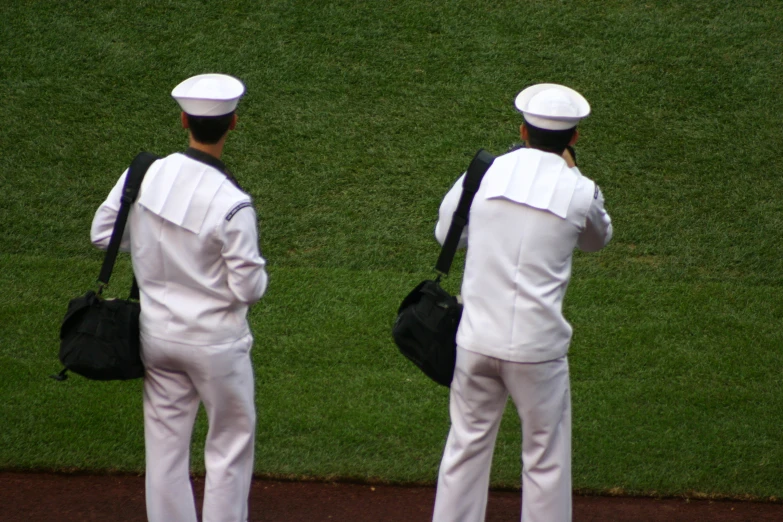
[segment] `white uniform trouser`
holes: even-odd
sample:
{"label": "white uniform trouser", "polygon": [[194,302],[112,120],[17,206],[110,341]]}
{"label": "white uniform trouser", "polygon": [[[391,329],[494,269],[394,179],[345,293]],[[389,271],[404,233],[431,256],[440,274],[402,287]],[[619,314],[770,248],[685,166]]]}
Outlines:
{"label": "white uniform trouser", "polygon": [[213,346],[195,346],[176,343],[142,335],[142,357],[146,370],[144,382],[144,411],[146,462],[146,498],[148,521],[153,522],[197,522],[195,503],[189,472],[189,455],[192,430],[200,402],[204,404],[209,426],[205,448],[206,481],[202,514],[203,522],[246,522],[248,514],[248,498],[253,469],[255,425],[254,383],[250,353],[253,339],[250,335],[231,343]]}
{"label": "white uniform trouser", "polygon": [[544,363],[516,363],[485,356],[458,347],[455,373],[450,392],[450,406],[451,426],[440,468],[433,519],[434,522],[480,522],[485,520],[491,465],[496,437],[508,395],[512,397],[522,423],[522,522],[570,522],[572,510],[571,471],[571,418],[569,372],[566,357]]}

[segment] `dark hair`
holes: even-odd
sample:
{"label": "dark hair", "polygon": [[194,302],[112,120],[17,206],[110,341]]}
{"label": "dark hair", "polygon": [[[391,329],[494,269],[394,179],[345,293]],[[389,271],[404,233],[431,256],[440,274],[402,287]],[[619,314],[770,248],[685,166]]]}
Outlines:
{"label": "dark hair", "polygon": [[525,121],[525,125],[528,130],[528,142],[531,147],[541,149],[549,152],[553,152],[561,155],[569,144],[575,133],[576,127],[564,130],[549,130],[534,126]]}
{"label": "dark hair", "polygon": [[211,117],[199,116],[195,116],[186,114],[190,131],[193,137],[197,142],[207,144],[216,144],[227,132],[231,124],[233,118],[234,112],[224,115]]}

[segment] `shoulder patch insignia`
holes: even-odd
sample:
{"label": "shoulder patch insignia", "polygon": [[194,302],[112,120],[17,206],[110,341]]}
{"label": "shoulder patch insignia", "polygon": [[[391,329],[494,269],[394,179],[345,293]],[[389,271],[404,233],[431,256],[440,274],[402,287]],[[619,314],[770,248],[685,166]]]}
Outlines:
{"label": "shoulder patch insignia", "polygon": [[238,212],[243,208],[252,207],[252,202],[248,201],[239,204],[234,207],[226,216],[226,221],[230,221],[236,214]]}
{"label": "shoulder patch insignia", "polygon": [[598,200],[598,196],[600,192],[600,189],[598,185],[596,184],[595,186],[594,199]]}

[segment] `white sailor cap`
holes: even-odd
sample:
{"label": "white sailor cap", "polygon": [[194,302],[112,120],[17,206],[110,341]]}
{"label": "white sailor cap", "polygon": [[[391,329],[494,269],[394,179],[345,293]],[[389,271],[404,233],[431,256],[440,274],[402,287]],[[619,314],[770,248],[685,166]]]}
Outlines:
{"label": "white sailor cap", "polygon": [[235,110],[239,100],[245,92],[245,87],[241,81],[234,77],[222,74],[202,74],[186,79],[174,88],[171,94],[185,113],[194,116],[220,116],[228,114]]}
{"label": "white sailor cap", "polygon": [[544,83],[531,86],[525,89],[518,94],[515,101],[515,106],[523,115],[526,122],[535,127],[550,130],[565,130],[575,127],[581,119],[590,114],[590,106],[586,99],[576,91],[568,87],[557,84]]}

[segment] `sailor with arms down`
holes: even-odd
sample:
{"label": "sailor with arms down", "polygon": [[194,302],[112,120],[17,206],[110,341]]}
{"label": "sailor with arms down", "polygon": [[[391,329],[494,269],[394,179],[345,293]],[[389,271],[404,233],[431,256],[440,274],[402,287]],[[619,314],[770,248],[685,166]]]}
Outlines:
{"label": "sailor with arms down", "polygon": [[[253,339],[247,320],[248,307],[260,299],[267,288],[266,262],[259,252],[256,214],[250,196],[243,191],[220,159],[229,130],[234,130],[237,120],[235,109],[246,88],[238,79],[223,74],[206,74],[188,78],[171,92],[181,108],[181,125],[189,131],[189,148],[183,153],[174,153],[153,163],[145,176],[138,198],[131,210],[121,249],[129,251],[140,290],[141,353],[145,368],[143,404],[146,457],[146,494],[148,521],[155,522],[195,522],[197,518],[189,471],[191,433],[200,403],[204,405],[209,425],[205,448],[206,481],[202,514],[204,522],[245,522],[253,464],[256,421],[253,372],[250,355]],[[98,210],[92,224],[91,239],[98,248],[107,248],[120,203],[126,170]]]}

